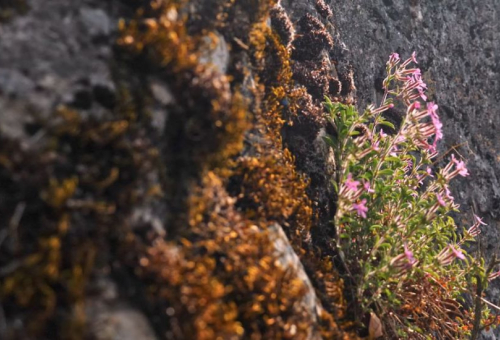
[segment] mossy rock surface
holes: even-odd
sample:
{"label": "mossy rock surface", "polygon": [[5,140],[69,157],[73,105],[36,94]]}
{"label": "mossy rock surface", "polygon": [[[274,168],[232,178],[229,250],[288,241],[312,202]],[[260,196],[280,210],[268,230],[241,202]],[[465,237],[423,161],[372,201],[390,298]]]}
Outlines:
{"label": "mossy rock surface", "polygon": [[[0,85],[0,257],[1,337],[6,339],[163,338],[169,339],[260,338],[350,338],[342,281],[333,268],[328,221],[334,208],[330,188],[321,188],[328,180],[321,172],[329,167],[316,140],[325,125],[320,104],[331,83],[340,81],[328,55],[334,44],[322,18],[303,17],[314,25],[303,24],[299,30],[322,55],[320,67],[311,62],[295,68],[292,52],[295,27],[291,27],[287,12],[272,1],[220,1],[206,8],[206,2],[160,1],[69,2],[50,0],[43,3],[27,2],[29,11],[22,12],[9,1],[1,4],[25,16],[2,22]],[[271,10],[282,16],[267,26]],[[299,145],[305,142],[315,146],[308,152]],[[347,100],[336,88],[337,100]],[[322,85],[313,87],[318,76]]]}

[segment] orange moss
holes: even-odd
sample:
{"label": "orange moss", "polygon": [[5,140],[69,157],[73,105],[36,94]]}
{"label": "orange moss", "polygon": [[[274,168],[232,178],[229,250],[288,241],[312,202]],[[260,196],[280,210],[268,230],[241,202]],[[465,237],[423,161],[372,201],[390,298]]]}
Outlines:
{"label": "orange moss", "polygon": [[[274,0],[237,0],[215,8],[212,19],[194,24],[200,18],[184,16],[186,1],[155,1],[141,7],[133,20],[121,22],[117,50],[118,66],[140,72],[139,77],[161,79],[176,99],[168,109],[168,119],[162,140],[151,134],[151,123],[145,105],[151,96],[146,89],[132,91],[133,81],[120,78],[118,106],[112,116],[104,120],[83,119],[77,111],[60,108],[53,117],[55,123],[42,122],[51,143],[38,156],[26,152],[17,144],[2,143],[0,150],[0,181],[8,199],[1,208],[0,231],[6,230],[17,204],[26,201],[27,217],[19,219],[17,249],[1,252],[2,257],[23,259],[7,276],[0,279],[0,299],[11,315],[23,315],[23,322],[34,325],[29,336],[47,336],[49,330],[57,330],[64,338],[82,338],[84,332],[83,307],[86,283],[98,259],[116,269],[116,275],[126,275],[123,285],[132,284],[139,304],[150,316],[159,336],[163,338],[197,338],[306,339],[318,323],[324,338],[350,338],[339,329],[337,318],[344,318],[342,282],[335,273],[330,259],[313,248],[309,233],[316,220],[310,199],[306,193],[308,182],[295,168],[293,155],[282,143],[281,134],[283,127],[300,121],[307,90],[294,87],[289,50],[265,23]],[[224,75],[207,65],[200,64],[199,54],[208,37],[213,41],[212,27],[217,27],[241,49],[231,55],[233,64],[243,63],[242,50],[249,54],[251,62],[245,69],[257,84],[249,90],[240,78]],[[280,263],[275,245],[276,233],[269,227],[277,223],[283,227],[304,264],[322,302],[329,304],[318,314],[299,303],[308,289],[294,269]],[[152,195],[167,208],[165,237],[148,229],[144,234],[129,230],[130,211]],[[248,112],[244,97],[238,89],[255,94],[253,118]],[[245,137],[256,140],[246,155],[233,160],[241,151]],[[150,181],[151,173],[161,178],[161,183]],[[161,143],[161,152],[153,147],[152,143]]]}
{"label": "orange moss", "polygon": [[[311,330],[310,324],[315,319],[300,301],[306,289],[302,281],[292,269],[283,267],[276,259],[273,233],[268,232],[265,225],[256,224],[240,215],[234,208],[234,201],[225,191],[223,181],[210,171],[204,176],[201,184],[191,196],[193,220],[195,224],[187,238],[174,242],[159,240],[149,247],[141,258],[137,259],[140,265],[139,276],[148,285],[147,292],[150,303],[156,306],[154,314],[159,313],[167,323],[159,325],[167,338],[180,339],[248,338],[253,339],[305,339]],[[203,208],[199,210],[198,203],[203,203]]]}
{"label": "orange moss", "polygon": [[[346,310],[343,294],[343,282],[336,273],[330,257],[323,255],[312,245],[310,231],[317,219],[313,212],[312,203],[306,193],[308,184],[304,177],[296,171],[293,157],[290,152],[282,143],[281,134],[284,127],[299,124],[303,135],[308,137],[308,142],[312,142],[320,128],[324,125],[323,112],[314,107],[311,97],[304,87],[295,87],[291,65],[290,51],[281,41],[277,34],[264,25],[255,25],[250,35],[251,51],[258,68],[258,79],[264,87],[263,106],[256,116],[256,127],[265,138],[256,148],[257,154],[253,157],[243,157],[238,160],[233,181],[241,184],[241,188],[229,187],[238,199],[238,207],[247,213],[247,217],[275,221],[280,223],[291,238],[292,245],[306,267],[316,289],[316,293],[327,306],[327,310],[321,311],[320,326],[325,338],[341,337],[338,333],[338,324],[341,320],[344,327],[351,327],[350,323],[344,319]],[[343,338],[357,338],[345,332]]]}
{"label": "orange moss", "polygon": [[7,333],[8,338],[47,337],[51,333],[66,339],[82,339],[84,334],[84,314],[83,310],[86,286],[93,269],[99,244],[107,246],[99,251],[102,257],[109,248],[107,239],[112,231],[119,232],[122,220],[140,194],[136,191],[140,176],[149,171],[148,167],[156,155],[146,142],[137,143],[139,129],[135,120],[120,117],[121,113],[117,112],[117,119],[100,122],[82,119],[77,112],[61,107],[55,113],[50,122],[39,122],[47,131],[47,145],[37,150],[24,150],[16,141],[3,141],[0,151],[0,183],[3,189],[1,211],[0,230],[8,232],[1,249],[0,264],[12,268],[0,280],[0,299],[7,315],[16,315],[23,324],[23,329],[10,329]]}
{"label": "orange moss", "polygon": [[233,193],[238,199],[238,206],[247,212],[248,218],[258,220],[274,221],[286,228],[290,228],[298,235],[307,236],[312,222],[312,212],[311,203],[305,191],[307,185],[303,178],[295,171],[291,154],[285,149],[282,156],[277,152],[271,155],[258,157],[243,157],[238,160],[232,181],[241,183],[239,190]]}
{"label": "orange moss", "polygon": [[[178,112],[172,112],[174,117],[170,118],[168,127],[173,126],[166,134],[175,138],[176,148],[176,158],[182,157],[194,167],[205,166],[207,162],[212,166],[241,151],[244,131],[248,128],[246,111],[242,96],[238,92],[231,93],[229,78],[207,65],[199,64],[198,59],[200,48],[206,46],[203,40],[204,35],[192,36],[187,33],[186,23],[187,18],[179,13],[176,5],[168,5],[163,3],[157,7],[152,6],[156,17],[138,18],[127,23],[120,23],[121,36],[117,41],[124,55],[134,63],[141,64],[141,68],[145,68],[158,73],[171,87],[176,99],[180,103]],[[214,36],[207,33],[211,41]]]}

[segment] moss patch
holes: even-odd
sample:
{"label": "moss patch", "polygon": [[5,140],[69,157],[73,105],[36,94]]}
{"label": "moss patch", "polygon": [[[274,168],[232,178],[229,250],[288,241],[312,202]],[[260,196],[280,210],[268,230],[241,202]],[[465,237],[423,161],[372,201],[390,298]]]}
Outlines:
{"label": "moss patch", "polygon": [[[136,15],[120,22],[114,71],[118,93],[116,103],[105,118],[87,118],[80,112],[61,107],[50,120],[37,122],[46,132],[44,144],[35,149],[24,149],[18,141],[3,140],[0,149],[0,182],[5,189],[0,195],[0,231],[5,239],[1,251],[0,268],[10,268],[0,279],[0,297],[7,316],[21,319],[26,329],[9,329],[11,337],[64,338],[83,338],[85,334],[83,309],[87,285],[96,269],[105,268],[118,280],[122,292],[148,315],[159,337],[176,339],[185,338],[308,338],[314,323],[325,338],[350,338],[341,329],[345,319],[345,305],[342,295],[343,283],[334,271],[329,250],[322,254],[312,238],[322,211],[315,209],[308,178],[297,170],[296,165],[303,163],[304,156],[282,142],[283,133],[295,126],[301,132],[296,134],[310,144],[325,123],[316,101],[331,80],[319,71],[319,86],[308,78],[315,77],[314,71],[304,70],[303,86],[297,86],[290,46],[307,48],[296,41],[286,18],[282,30],[273,31],[266,22],[274,1],[237,0],[228,2],[216,2],[204,18],[202,1],[195,12],[187,10],[183,1],[135,3]],[[276,260],[275,232],[269,227],[277,223],[284,229],[305,268],[324,307],[321,311],[309,310],[300,302],[308,288],[294,270]],[[148,106],[153,99],[146,85],[152,78],[160,80],[171,91],[174,101],[162,110],[167,122],[161,136],[156,132]],[[217,36],[216,29],[230,46],[230,63],[228,75],[200,62],[201,50],[213,48]],[[161,220],[164,230],[158,230],[148,223],[138,228],[132,224],[132,211],[151,202],[164,208]],[[311,18],[300,29],[311,29],[309,41],[328,39]],[[275,17],[285,13],[276,8]]]}

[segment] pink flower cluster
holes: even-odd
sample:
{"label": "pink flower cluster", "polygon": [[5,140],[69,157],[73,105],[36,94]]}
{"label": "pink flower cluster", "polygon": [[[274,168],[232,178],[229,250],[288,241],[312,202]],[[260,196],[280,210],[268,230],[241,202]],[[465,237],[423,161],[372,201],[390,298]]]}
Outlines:
{"label": "pink flower cluster", "polygon": [[435,214],[440,207],[445,207],[449,206],[452,209],[456,209],[459,207],[454,201],[454,197],[452,196],[448,186],[444,185],[439,191],[435,193],[436,198],[437,202],[430,208],[429,209],[426,214],[426,219],[429,221],[433,219],[435,215]]}
{"label": "pink flower cluster", "polygon": [[[441,171],[442,176],[444,177],[447,182],[458,175],[464,177],[469,175],[468,169],[466,167],[464,162],[456,159],[454,154],[452,154],[452,158],[450,162]],[[455,169],[452,168],[455,166]]]}
{"label": "pink flower cluster", "polygon": [[465,259],[465,256],[460,248],[460,247],[449,244],[449,245],[442,250],[437,256],[438,261],[442,266],[452,264],[453,260],[457,258],[463,260]]}
{"label": "pink flower cluster", "polygon": [[415,258],[412,251],[408,248],[407,244],[405,242],[404,246],[404,250],[403,253],[395,257],[391,260],[390,265],[394,268],[401,274],[403,274],[414,266],[418,264],[418,262]]}
{"label": "pink flower cluster", "polygon": [[344,198],[351,203],[349,210],[356,211],[357,215],[363,218],[367,217],[368,208],[366,207],[367,199],[359,199],[362,194],[366,193],[370,194],[375,192],[371,187],[369,182],[363,179],[363,182],[353,179],[352,173],[349,173],[340,191],[339,195]]}
{"label": "pink flower cluster", "polygon": [[[443,126],[437,113],[438,106],[432,102],[428,102],[425,109],[421,110],[421,104],[419,100],[426,102],[428,98],[425,94],[427,86],[422,79],[421,69],[417,68],[406,68],[412,63],[417,63],[415,51],[410,57],[400,65],[400,59],[398,53],[393,53],[389,58],[388,65],[391,72],[390,76],[402,83],[399,91],[391,91],[387,88],[389,81],[385,84],[387,93],[395,96],[401,98],[407,107],[407,115],[412,122],[400,135],[404,137],[411,138],[423,149],[427,150],[432,154],[436,153],[437,146],[437,142],[443,138],[442,128]],[[422,121],[425,117],[430,117],[430,122]],[[432,145],[427,141],[434,135]],[[386,107],[381,106],[378,110]]]}
{"label": "pink flower cluster", "polygon": [[471,237],[475,237],[479,235],[481,232],[481,228],[480,230],[481,225],[487,225],[487,224],[483,222],[483,220],[476,215],[474,213],[474,219],[475,221],[473,225],[467,230],[467,234],[471,236]]}

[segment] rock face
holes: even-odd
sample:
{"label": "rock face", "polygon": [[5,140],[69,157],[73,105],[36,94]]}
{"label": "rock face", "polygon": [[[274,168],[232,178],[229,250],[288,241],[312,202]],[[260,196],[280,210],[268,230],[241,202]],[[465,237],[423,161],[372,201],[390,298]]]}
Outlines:
{"label": "rock face", "polygon": [[57,104],[64,104],[90,111],[91,108],[97,116],[100,107],[113,100],[114,90],[109,69],[109,63],[111,56],[111,26],[116,27],[118,18],[107,6],[90,1],[82,2],[77,6],[56,0],[43,3],[31,0],[27,5],[28,11],[23,15],[17,15],[0,25],[1,36],[0,49],[0,112],[1,130],[4,135],[23,138],[25,126],[30,123],[30,116],[18,112],[33,112],[42,117],[47,117]]}

